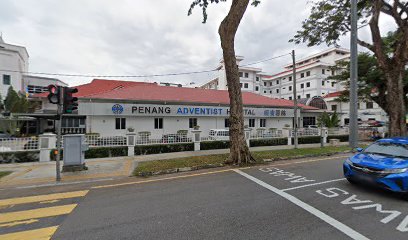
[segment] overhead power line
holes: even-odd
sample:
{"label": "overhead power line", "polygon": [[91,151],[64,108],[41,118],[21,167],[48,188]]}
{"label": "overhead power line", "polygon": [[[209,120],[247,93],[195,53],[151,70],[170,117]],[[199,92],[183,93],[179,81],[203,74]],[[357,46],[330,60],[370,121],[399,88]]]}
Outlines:
{"label": "overhead power line", "polygon": [[[208,73],[217,71],[217,69],[213,69],[200,71],[180,72],[176,73],[156,74],[138,75],[102,75],[80,74],[71,74],[61,73],[39,72],[22,71],[14,70],[10,70],[0,69],[0,71],[18,73],[30,75],[43,75],[48,76],[71,77],[78,77],[101,78],[137,78],[158,77],[171,76],[190,75],[195,74]],[[265,62],[273,60],[291,54],[287,53],[289,54],[285,54],[258,61],[243,65],[239,66],[240,67],[244,67],[254,65]]]}

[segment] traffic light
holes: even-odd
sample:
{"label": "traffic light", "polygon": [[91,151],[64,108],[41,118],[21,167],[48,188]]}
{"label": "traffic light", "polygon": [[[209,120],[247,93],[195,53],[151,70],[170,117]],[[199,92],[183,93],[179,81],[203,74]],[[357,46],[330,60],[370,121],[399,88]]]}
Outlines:
{"label": "traffic light", "polygon": [[49,85],[47,88],[49,93],[47,97],[50,103],[55,104],[59,104],[60,102],[61,87],[54,85]]}
{"label": "traffic light", "polygon": [[63,92],[63,113],[69,113],[67,114],[73,113],[73,111],[78,109],[78,99],[77,97],[73,97],[73,94],[78,92],[78,89],[76,88],[64,87]]}

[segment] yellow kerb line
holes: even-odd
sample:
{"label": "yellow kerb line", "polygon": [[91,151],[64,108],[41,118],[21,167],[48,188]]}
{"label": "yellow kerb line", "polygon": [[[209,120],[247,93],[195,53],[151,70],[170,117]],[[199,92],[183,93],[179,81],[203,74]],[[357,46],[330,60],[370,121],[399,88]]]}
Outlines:
{"label": "yellow kerb line", "polygon": [[0,214],[0,224],[2,223],[6,223],[25,220],[32,219],[42,218],[55,216],[68,214],[69,213],[78,205],[76,204],[68,204],[70,205],[65,205],[45,208],[41,208],[29,210],[13,212],[4,213]]}
{"label": "yellow kerb line", "polygon": [[31,239],[40,240],[49,240],[55,232],[57,230],[58,226],[53,226],[51,227],[43,228],[39,229],[24,231],[6,234],[0,235],[0,239],[3,240],[27,240]]}
{"label": "yellow kerb line", "polygon": [[71,198],[82,197],[86,195],[89,191],[90,190],[86,190],[82,191],[78,191],[70,192],[59,193],[44,195],[33,196],[27,197],[13,198],[0,200],[0,207],[3,206],[32,203],[48,201]]}

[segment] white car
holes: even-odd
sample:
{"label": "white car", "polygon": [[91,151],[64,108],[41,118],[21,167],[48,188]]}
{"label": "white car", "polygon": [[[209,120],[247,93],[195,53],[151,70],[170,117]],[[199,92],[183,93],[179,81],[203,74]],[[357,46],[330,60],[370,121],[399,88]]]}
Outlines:
{"label": "white car", "polygon": [[211,129],[209,133],[209,138],[213,140],[228,141],[229,139],[229,130],[227,129]]}

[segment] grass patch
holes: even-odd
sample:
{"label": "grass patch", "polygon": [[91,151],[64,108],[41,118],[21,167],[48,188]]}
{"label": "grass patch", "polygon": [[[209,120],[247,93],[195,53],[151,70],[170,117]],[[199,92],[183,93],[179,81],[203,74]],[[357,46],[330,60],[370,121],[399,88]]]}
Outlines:
{"label": "grass patch", "polygon": [[4,177],[12,173],[11,171],[0,171],[0,178]]}
{"label": "grass patch", "polygon": [[[211,167],[223,166],[229,154],[220,154],[218,155],[196,156],[167,160],[161,160],[145,162],[141,162],[136,168],[132,174],[136,176],[147,176],[173,172],[177,172],[181,168],[190,168],[197,169]],[[292,158],[306,157],[324,155],[348,151],[352,149],[347,146],[336,146],[338,147],[329,146],[322,148],[312,148],[294,149],[276,150],[257,152],[251,152],[257,163],[263,163],[265,159],[269,159],[278,160]]]}

